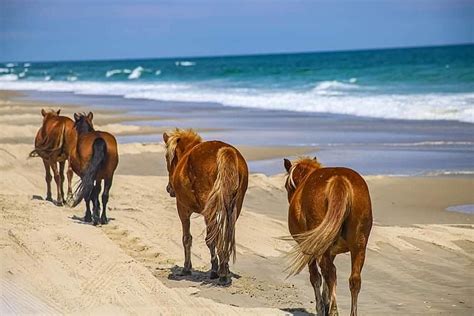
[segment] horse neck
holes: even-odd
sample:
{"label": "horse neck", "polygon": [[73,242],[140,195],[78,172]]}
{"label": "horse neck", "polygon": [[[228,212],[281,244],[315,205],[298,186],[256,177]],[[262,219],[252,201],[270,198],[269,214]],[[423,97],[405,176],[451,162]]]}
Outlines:
{"label": "horse neck", "polygon": [[79,139],[80,135],[78,133],[74,128],[73,131],[69,134],[71,134],[69,139],[68,140],[68,150],[70,163],[73,169],[76,173],[79,173],[81,164],[80,158],[78,154]]}

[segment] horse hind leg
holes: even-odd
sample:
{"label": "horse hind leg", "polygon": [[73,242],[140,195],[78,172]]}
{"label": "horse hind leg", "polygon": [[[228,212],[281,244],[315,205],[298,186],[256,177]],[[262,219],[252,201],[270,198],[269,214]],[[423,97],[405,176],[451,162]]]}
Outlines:
{"label": "horse hind leg", "polygon": [[365,257],[365,249],[356,249],[351,251],[351,260],[352,268],[351,275],[349,279],[349,282],[351,294],[351,316],[357,316],[357,310],[358,296],[361,286],[361,278],[360,274],[364,263]]}
{"label": "horse hind leg", "polygon": [[51,185],[52,177],[51,173],[50,166],[49,162],[43,159],[43,162],[45,170],[45,179],[47,187],[46,200],[51,202],[53,201],[52,198]]}
{"label": "horse hind leg", "polygon": [[335,257],[327,254],[322,257],[321,263],[321,271],[323,275],[324,280],[323,289],[323,299],[325,306],[326,313],[331,316],[337,316],[338,312],[336,298],[336,287],[337,281],[336,268],[333,262]]}
{"label": "horse hind leg", "polygon": [[63,204],[63,200],[61,192],[61,179],[56,162],[52,162],[54,163],[50,163],[50,165],[53,171],[54,178],[57,188],[57,198],[56,205],[58,206],[62,206]]}
{"label": "horse hind leg", "polygon": [[325,310],[323,300],[321,293],[321,286],[322,280],[321,275],[318,270],[318,266],[316,260],[314,260],[307,266],[309,267],[310,277],[310,281],[313,287],[315,296],[316,315],[319,316],[325,316]]}
{"label": "horse hind leg", "polygon": [[107,214],[106,213],[108,200],[109,198],[109,192],[111,188],[112,184],[113,178],[108,179],[104,180],[104,190],[102,196],[102,209],[101,220],[101,224],[107,224],[108,222]]}
{"label": "horse hind leg", "polygon": [[96,180],[96,183],[93,189],[91,194],[91,198],[93,205],[93,224],[96,225],[99,223],[100,213],[100,209],[99,196],[101,189],[101,180]]}
{"label": "horse hind leg", "polygon": [[219,277],[218,273],[218,269],[219,265],[218,262],[218,258],[216,254],[215,243],[210,240],[211,227],[209,226],[210,222],[207,218],[205,219],[206,223],[206,227],[207,231],[206,238],[206,243],[209,249],[211,258],[211,266],[210,279],[216,279]]}

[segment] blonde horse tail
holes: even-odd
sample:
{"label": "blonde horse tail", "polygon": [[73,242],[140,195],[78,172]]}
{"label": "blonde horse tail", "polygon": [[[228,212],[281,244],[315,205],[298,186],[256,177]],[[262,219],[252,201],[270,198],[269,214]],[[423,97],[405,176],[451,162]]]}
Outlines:
{"label": "blonde horse tail", "polygon": [[65,134],[66,125],[62,123],[61,132],[59,136],[59,140],[55,144],[55,139],[47,135],[43,141],[40,145],[35,146],[35,149],[29,153],[29,158],[40,157],[44,157],[46,158],[54,152],[63,149]]}
{"label": "blonde horse tail", "polygon": [[235,234],[235,225],[237,218],[237,214],[235,209],[239,186],[238,158],[235,150],[231,147],[222,147],[217,154],[217,176],[202,214],[210,219],[209,224],[209,233],[207,238],[210,242],[215,244],[219,258],[224,262],[228,262],[231,257],[234,262],[236,257]]}
{"label": "blonde horse tail", "polygon": [[346,177],[342,176],[334,176],[329,179],[325,192],[327,204],[327,211],[323,220],[320,225],[313,229],[298,235],[294,237],[298,243],[289,253],[290,259],[290,266],[285,270],[289,272],[289,276],[298,274],[305,266],[323,255],[336,240],[340,231],[342,225],[347,216],[350,211],[353,198],[353,192],[352,185]]}

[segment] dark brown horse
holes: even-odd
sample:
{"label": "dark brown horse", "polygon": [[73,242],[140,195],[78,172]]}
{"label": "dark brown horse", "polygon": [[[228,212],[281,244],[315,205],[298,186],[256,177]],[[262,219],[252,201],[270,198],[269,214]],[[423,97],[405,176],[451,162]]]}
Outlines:
{"label": "dark brown horse", "polygon": [[[93,224],[97,225],[100,217],[101,224],[106,224],[108,221],[106,213],[109,196],[109,192],[112,185],[114,173],[118,163],[118,149],[115,137],[106,132],[99,131],[95,131],[92,123],[93,113],[89,111],[89,114],[74,114],[75,122],[74,126],[77,132],[77,140],[76,145],[71,150],[69,154],[73,170],[81,177],[81,182],[76,192],[77,195],[73,207],[79,204],[83,198],[86,203],[86,211],[84,220],[91,223],[92,219],[90,208],[90,200],[93,204]],[[104,179],[104,190],[102,196],[102,213],[100,214],[100,209],[99,196],[101,189],[101,183]]]}
{"label": "dark brown horse", "polygon": [[[303,158],[294,162],[284,159],[284,165],[288,173],[285,186],[288,192],[289,208],[288,220],[290,233],[298,243],[290,254],[292,259],[289,269],[290,275],[297,274],[308,264],[310,275],[310,280],[314,289],[317,315],[337,315],[336,292],[336,268],[333,262],[336,255],[349,251],[351,255],[352,270],[349,281],[352,300],[351,309],[351,315],[357,315],[357,300],[361,285],[361,271],[364,263],[367,244],[372,225],[372,217],[371,202],[367,185],[363,178],[356,171],[346,168],[322,168],[315,158]],[[323,294],[320,289],[322,280],[318,270],[319,264],[324,281]]]}
{"label": "dark brown horse", "polygon": [[228,262],[231,256],[235,262],[236,251],[235,246],[235,225],[240,213],[248,183],[248,170],[246,162],[238,150],[228,144],[218,141],[211,141],[203,142],[200,136],[191,130],[181,130],[177,129],[173,132],[163,134],[163,138],[166,145],[166,158],[169,175],[168,192],[172,197],[176,197],[178,213],[182,224],[183,236],[182,240],[185,252],[185,260],[182,274],[191,274],[191,253],[192,237],[190,233],[190,217],[193,212],[203,214],[207,228],[206,243],[210,251],[211,259],[211,271],[210,278],[219,278],[220,285],[226,285],[231,282]]}
{"label": "dark brown horse", "polygon": [[[59,115],[61,110],[55,111],[46,111],[42,108],[41,112],[43,119],[42,127],[38,131],[35,138],[35,149],[28,155],[31,157],[41,157],[45,168],[45,177],[47,188],[46,200],[52,201],[51,184],[52,177],[50,169],[53,170],[54,179],[57,187],[57,197],[56,204],[60,206],[65,203],[64,190],[63,192],[65,162],[69,156],[69,148],[74,141],[75,137],[74,123],[70,118]],[[72,199],[72,183],[73,172],[69,161],[67,170],[68,186],[68,199]]]}

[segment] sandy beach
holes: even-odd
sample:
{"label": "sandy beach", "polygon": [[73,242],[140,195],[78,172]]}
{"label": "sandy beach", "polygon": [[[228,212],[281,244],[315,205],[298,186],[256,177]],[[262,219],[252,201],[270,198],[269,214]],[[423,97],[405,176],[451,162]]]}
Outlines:
{"label": "sandy beach", "polygon": [[[181,226],[174,201],[164,190],[168,180],[162,143],[119,143],[120,160],[109,202],[110,224],[97,227],[85,224],[79,219],[85,214],[82,204],[73,209],[44,201],[45,192],[44,169],[40,159],[26,159],[33,146],[34,136],[41,123],[40,108],[59,106],[21,98],[21,93],[4,91],[0,95],[0,208],[1,314],[117,314],[230,315],[237,314],[266,315],[314,313],[314,297],[307,270],[295,277],[286,279],[284,254],[293,244],[277,238],[289,234],[286,221],[288,203],[284,186],[284,174],[270,176],[258,173],[251,174],[243,211],[237,223],[237,262],[230,267],[234,275],[231,287],[220,287],[208,278],[209,256],[204,240],[204,223],[201,216],[193,216],[191,227],[194,238],[192,252],[193,276],[180,277],[176,273],[183,264],[184,256],[181,241]],[[415,314],[472,315],[474,302],[474,215],[446,210],[449,206],[474,204],[474,176],[393,177],[372,175],[365,177],[371,192],[374,214],[374,226],[369,243],[366,263],[362,273],[362,288],[359,298],[359,312],[363,315],[410,315]],[[94,109],[94,121],[97,129],[109,131],[118,136],[159,135],[166,128],[144,124],[152,118],[111,109]],[[316,146],[248,146],[237,146],[248,161],[257,161],[316,152]],[[342,315],[348,315],[350,308],[350,295],[348,286],[350,255],[337,256],[338,282],[338,306]],[[86,104],[61,106],[63,114],[70,116],[75,112],[91,110]],[[209,127],[202,126],[197,131],[208,131]]]}

